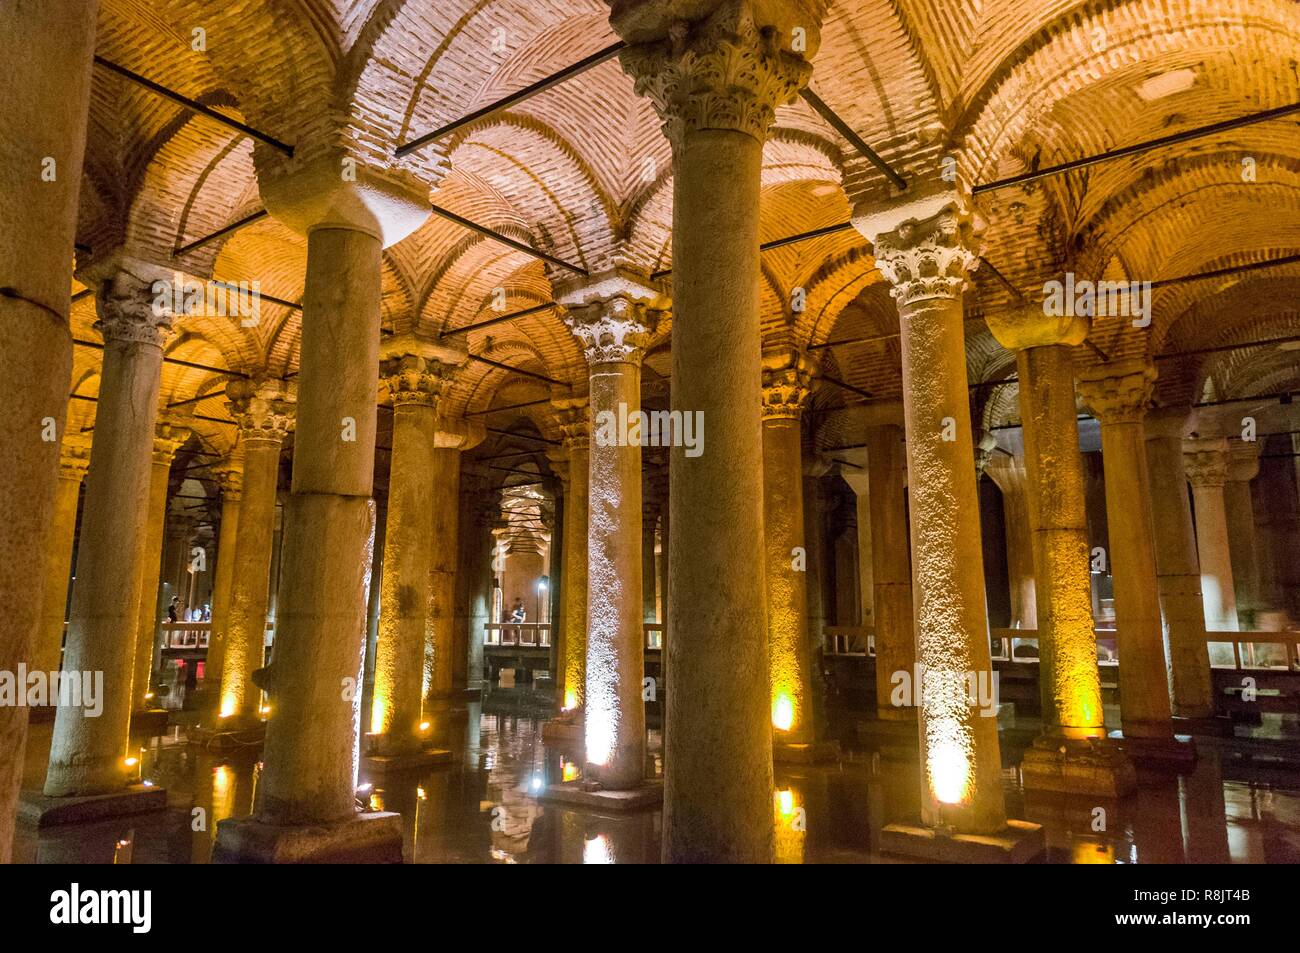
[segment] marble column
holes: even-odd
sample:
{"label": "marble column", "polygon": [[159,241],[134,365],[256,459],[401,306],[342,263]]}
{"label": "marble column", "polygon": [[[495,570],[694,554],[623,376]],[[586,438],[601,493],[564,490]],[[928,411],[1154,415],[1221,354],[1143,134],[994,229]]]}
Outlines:
{"label": "marble column", "polygon": [[224,627],[225,650],[222,664],[218,715],[224,727],[252,727],[263,721],[261,695],[252,674],[263,667],[270,589],[281,450],[284,440],[294,427],[294,393],[282,384],[269,380],[236,380],[227,385],[228,408],[239,426],[239,438],[243,453],[242,490],[228,615]]}
{"label": "marble column", "polygon": [[874,628],[874,560],[871,512],[870,479],[866,469],[857,470],[841,465],[841,476],[855,495],[857,554],[856,566],[858,571],[857,590],[859,601],[858,623],[863,629],[870,630]]}
{"label": "marble column", "polygon": [[894,674],[900,672],[913,672],[916,661],[916,643],[913,606],[912,576],[906,507],[907,462],[903,428],[894,424],[868,427],[866,434],[872,544],[875,638],[877,717],[888,720],[912,720],[917,712],[914,705],[895,706],[891,702]]}
{"label": "marble column", "polygon": [[659,509],[659,502],[651,497],[651,488],[647,479],[643,488],[642,538],[641,543],[642,621],[647,624],[656,624],[658,620],[657,605],[657,584],[656,533]]}
{"label": "marble column", "polygon": [[154,651],[159,622],[159,593],[163,576],[167,571],[163,565],[164,540],[167,516],[170,472],[176,453],[190,436],[190,431],[177,418],[161,418],[156,422],[150,478],[143,561],[139,583],[140,594],[137,615],[131,700],[133,711],[138,712],[153,708],[155,695],[152,684]]}
{"label": "marble column", "polygon": [[77,575],[64,659],[65,672],[103,673],[102,709],[94,715],[84,705],[58,707],[44,792],[48,797],[120,793],[132,772],[126,763],[141,579],[145,562],[145,539],[151,465],[163,351],[172,323],[171,312],[153,307],[152,278],[170,279],[170,275],[152,275],[140,263],[128,262],[104,281],[97,299],[99,327],[105,342],[98,403],[77,560]]}
{"label": "marble column", "polygon": [[[32,564],[48,552],[72,364],[68,310],[98,4],[84,0],[51,0],[42,3],[4,4],[0,11],[0,58],[8,78],[0,118],[0,283],[7,291],[0,299],[0,432],[6,458],[6,476],[0,488],[0,669],[14,673],[28,656],[42,618],[43,592],[32,580]],[[17,794],[23,768],[27,710],[25,706],[0,706],[0,864],[9,861]]]}
{"label": "marble column", "polygon": [[1185,406],[1155,409],[1148,414],[1145,425],[1147,460],[1151,486],[1169,489],[1152,495],[1151,503],[1159,590],[1174,716],[1196,719],[1208,718],[1215,714],[1207,645],[1200,572],[1184,466],[1183,437],[1194,425],[1194,411]]}
{"label": "marble column", "polygon": [[444,461],[435,450],[437,403],[450,385],[452,369],[418,347],[412,347],[409,353],[391,356],[381,365],[382,387],[393,405],[390,467],[374,688],[369,724],[373,752],[382,755],[411,754],[429,746],[427,729],[422,729],[427,653],[432,646],[433,605],[432,580],[434,549],[446,543],[434,536],[435,497],[456,499],[438,465]]}
{"label": "marble column", "polygon": [[764,530],[769,672],[771,687],[770,715],[779,760],[798,750],[805,750],[816,739],[813,712],[812,669],[807,620],[807,560],[802,492],[801,413],[811,391],[812,366],[804,355],[785,349],[763,354],[762,425]]}
{"label": "marble column", "polygon": [[1078,387],[1086,408],[1100,421],[1106,505],[1118,640],[1122,730],[1130,756],[1183,757],[1174,741],[1159,599],[1151,506],[1151,486],[1146,460],[1144,420],[1156,377],[1154,365],[1133,359],[1094,366],[1078,374]]}
{"label": "marble column", "polygon": [[1184,442],[1184,465],[1187,478],[1192,490],[1205,622],[1207,631],[1238,631],[1238,623],[1234,579],[1224,494],[1229,459],[1227,439],[1222,438],[1195,438]]}
{"label": "marble column", "polygon": [[562,593],[563,616],[557,651],[557,669],[562,711],[581,713],[585,698],[587,643],[588,535],[590,411],[586,397],[579,399],[563,399],[555,401],[562,418],[561,428],[565,459],[561,464],[555,456],[552,461],[561,469],[565,502],[564,507]]}
{"label": "marble column", "polygon": [[1227,469],[1223,491],[1225,515],[1229,541],[1229,551],[1239,628],[1249,630],[1255,628],[1257,613],[1263,608],[1256,540],[1256,526],[1251,483],[1259,474],[1260,443],[1230,440]]}
{"label": "marble column", "polygon": [[641,580],[642,490],[641,481],[641,444],[650,440],[646,423],[640,423],[640,366],[645,347],[666,303],[658,291],[638,275],[618,269],[570,286],[557,287],[556,299],[566,306],[565,322],[581,343],[588,364],[592,436],[589,455],[587,566],[587,657],[584,702],[585,757],[584,778],[616,791],[639,787],[645,779],[645,709],[642,693],[644,662]]}
{"label": "marble column", "polygon": [[1036,630],[1038,626],[1037,602],[1033,558],[1033,535],[1031,527],[1028,494],[1028,475],[1022,447],[1011,455],[996,453],[991,457],[984,471],[1001,491],[1003,503],[1005,543],[1010,586],[1011,628]]}
{"label": "marble column", "polygon": [[991,833],[1006,829],[997,720],[971,700],[970,683],[991,683],[992,669],[985,599],[973,436],[971,432],[961,296],[976,255],[970,215],[957,195],[939,192],[877,212],[855,211],[854,224],[873,243],[876,263],[890,285],[900,313],[904,404],[919,678],[922,785],[922,821],[929,826],[950,825],[961,833]]}
{"label": "marble column", "polygon": [[226,633],[234,581],[239,517],[242,499],[243,471],[242,447],[235,451],[215,470],[222,501],[216,560],[209,642],[204,668],[203,692],[215,699],[221,683],[226,644]]}
{"label": "marble column", "polygon": [[1037,599],[1041,730],[1021,762],[1025,787],[1065,793],[1091,793],[1115,798],[1131,791],[1136,782],[1133,766],[1106,736],[1091,600],[1091,582],[1083,467],[1078,432],[1072,348],[1084,341],[1091,326],[1086,316],[1053,316],[1038,305],[988,314],[986,320],[997,341],[1016,354],[1019,399],[1022,423]]}
{"label": "marble column", "polygon": [[[771,724],[765,610],[762,560],[742,555],[764,553],[759,292],[759,205],[763,151],[778,106],[790,102],[809,78],[824,2],[757,4],[743,1],[692,5],[697,18],[685,23],[678,3],[617,3],[610,22],[629,45],[621,54],[623,69],[635,78],[635,91],[652,99],[673,149],[673,333],[671,405],[674,411],[702,415],[709,428],[704,452],[671,449],[669,622],[668,655],[673,686],[668,697],[663,856],[666,861],[769,862],[774,850]],[[798,53],[790,49],[796,25],[806,42]]]}
{"label": "marble column", "polygon": [[59,478],[52,520],[46,542],[43,567],[42,609],[37,637],[30,654],[29,671],[56,672],[60,670],[61,654],[67,615],[70,579],[80,491],[89,463],[90,445],[84,437],[78,435],[64,438],[61,448]]}
{"label": "marble column", "polygon": [[485,465],[462,461],[461,472],[462,494],[466,496],[468,520],[465,530],[466,544],[463,549],[465,560],[461,567],[467,599],[467,638],[468,650],[466,687],[471,690],[482,690],[485,685],[484,627],[491,619],[493,538],[489,529],[499,509],[492,504],[489,475]]}

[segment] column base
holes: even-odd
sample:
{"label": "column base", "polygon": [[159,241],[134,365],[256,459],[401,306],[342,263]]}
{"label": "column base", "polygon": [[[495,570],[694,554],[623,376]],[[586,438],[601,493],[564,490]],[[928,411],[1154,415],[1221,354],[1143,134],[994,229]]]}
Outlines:
{"label": "column base", "polygon": [[582,810],[588,810],[600,813],[613,812],[621,813],[661,808],[664,792],[663,780],[649,779],[636,788],[625,790],[610,790],[592,786],[581,780],[549,785],[537,798],[541,802]]}
{"label": "column base", "polygon": [[930,862],[970,864],[1018,864],[1031,862],[1046,851],[1046,842],[1042,826],[1026,821],[1008,820],[1004,829],[991,834],[958,834],[916,824],[890,824],[881,829],[880,848],[882,852]]}
{"label": "column base", "polygon": [[453,754],[450,750],[438,748],[430,748],[416,751],[387,754],[376,753],[365,756],[362,761],[363,769],[374,774],[385,775],[424,770],[431,767],[450,764],[453,760]]}
{"label": "column base", "polygon": [[167,806],[166,789],[156,786],[137,784],[109,794],[50,797],[38,791],[24,791],[20,792],[18,816],[21,821],[39,828],[87,822],[164,810]]}
{"label": "column base", "polygon": [[131,734],[153,736],[163,734],[166,730],[170,713],[165,709],[158,708],[152,709],[135,710],[131,713],[129,730]]}
{"label": "column base", "polygon": [[1197,753],[1194,740],[1189,736],[1183,735],[1163,737],[1127,737],[1120,731],[1110,733],[1110,738],[1115,740],[1136,766],[1150,764],[1160,767],[1170,768],[1180,771],[1191,768],[1197,760]]}
{"label": "column base", "polygon": [[365,812],[334,823],[315,825],[278,825],[247,817],[219,821],[212,859],[214,863],[297,864],[326,863],[402,863],[402,828],[400,814],[387,812]]}
{"label": "column base", "polygon": [[1136,771],[1132,762],[1123,754],[1117,743],[1108,738],[1086,739],[1070,739],[1041,735],[1025,750],[1021,766],[1023,787],[1027,793],[1031,791],[1075,795],[1090,795],[1118,799],[1136,790]]}
{"label": "column base", "polygon": [[1217,737],[1233,737],[1235,733],[1233,720],[1229,717],[1215,715],[1206,717],[1185,717],[1173,716],[1175,734],[1196,735],[1203,735]]}
{"label": "column base", "polygon": [[794,742],[776,741],[773,746],[773,758],[775,763],[786,764],[813,764],[837,761],[840,756],[840,746],[838,741]]}

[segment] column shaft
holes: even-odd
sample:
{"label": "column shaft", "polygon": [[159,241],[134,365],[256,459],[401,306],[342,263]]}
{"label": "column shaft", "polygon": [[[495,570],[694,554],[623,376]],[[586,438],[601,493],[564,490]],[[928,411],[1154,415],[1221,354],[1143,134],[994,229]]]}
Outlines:
{"label": "column shaft", "polygon": [[220,689],[226,645],[225,635],[228,622],[234,581],[239,519],[242,497],[242,469],[236,468],[222,472],[222,500],[208,649],[205,661],[204,674],[204,686]]}
{"label": "column shaft", "polygon": [[906,448],[901,427],[888,425],[867,429],[868,470],[874,611],[876,705],[878,717],[886,719],[909,719],[915,716],[914,706],[896,706],[890,703],[895,672],[912,673],[916,662],[916,646],[905,490],[906,476]]}
{"label": "column shaft", "polygon": [[1207,631],[1235,631],[1239,629],[1229,534],[1223,484],[1202,484],[1193,485],[1198,552],[1202,576],[1202,591]]}
{"label": "column shaft", "polygon": [[564,710],[580,709],[584,705],[587,655],[587,608],[589,493],[589,411],[584,405],[573,414],[577,419],[565,425],[565,443],[568,453],[568,479],[564,513],[563,571],[562,575],[564,616],[562,630],[562,651],[558,653],[557,666],[560,675],[561,705]]}
{"label": "column shaft", "polygon": [[67,613],[70,580],[80,489],[85,475],[86,461],[85,457],[61,466],[53,516],[45,550],[42,597],[42,609],[37,637],[30,654],[30,669],[36,671],[55,672],[60,670],[61,653]]}
{"label": "column shaft", "polygon": [[171,456],[155,453],[149,484],[144,550],[136,630],[132,686],[132,711],[141,711],[151,707],[153,695],[151,683],[154,642],[158,624],[159,591],[163,572],[163,548],[171,464]]}
{"label": "column shaft", "polygon": [[449,447],[439,447],[433,451],[427,478],[435,488],[431,516],[430,603],[428,657],[429,663],[427,700],[444,708],[453,690],[455,632],[455,595],[458,543],[458,508],[461,450]]}

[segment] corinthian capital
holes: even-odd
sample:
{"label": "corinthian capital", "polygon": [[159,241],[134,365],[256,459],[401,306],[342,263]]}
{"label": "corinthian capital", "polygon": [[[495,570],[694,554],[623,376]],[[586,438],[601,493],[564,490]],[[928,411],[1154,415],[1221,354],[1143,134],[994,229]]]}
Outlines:
{"label": "corinthian capital", "polygon": [[1259,472],[1260,444],[1254,441],[1245,441],[1234,440],[1229,441],[1227,475],[1228,482],[1249,482],[1257,477]]}
{"label": "corinthian capital", "polygon": [[762,359],[762,419],[798,419],[811,390],[812,374],[812,364],[803,353],[790,350],[765,353]]}
{"label": "corinthian capital", "polygon": [[189,438],[191,431],[181,418],[169,416],[160,416],[155,425],[155,434],[153,446],[153,460],[155,464],[170,466],[177,452]]}
{"label": "corinthian capital", "polygon": [[891,293],[901,307],[919,300],[934,298],[957,298],[967,288],[969,272],[979,257],[976,227],[973,216],[956,193],[940,193],[915,200],[903,201],[879,212],[854,214],[854,225],[873,245],[876,264],[891,286]]}
{"label": "corinthian capital", "polygon": [[[664,133],[676,147],[686,132],[706,130],[733,130],[764,142],[773,123],[776,107],[791,102],[808,82],[812,69],[808,59],[815,49],[825,2],[768,3],[761,0],[724,0],[710,4],[682,4],[660,0],[629,2],[613,2],[610,22],[629,45],[620,55],[623,70],[634,78],[636,92],[651,100],[664,124]],[[694,20],[679,19],[686,13],[695,13]]]}
{"label": "corinthian capital", "polygon": [[1100,365],[1079,371],[1077,379],[1078,390],[1086,408],[1104,424],[1141,422],[1145,416],[1157,375],[1155,367],[1149,362],[1135,359]]}
{"label": "corinthian capital", "polygon": [[295,395],[293,389],[273,380],[233,380],[227,387],[228,408],[239,424],[241,440],[281,442],[294,427]]}
{"label": "corinthian capital", "polygon": [[98,319],[94,326],[102,335],[107,346],[136,344],[163,347],[171,335],[174,316],[170,304],[171,300],[170,283],[165,294],[156,292],[147,269],[136,269],[146,272],[145,276],[136,275],[135,271],[124,268],[113,272],[101,283],[96,300]]}
{"label": "corinthian capital", "polygon": [[381,384],[396,408],[404,406],[436,406],[452,384],[455,367],[435,359],[415,354],[406,354],[385,360],[381,366]]}
{"label": "corinthian capital", "polygon": [[1187,480],[1193,487],[1222,487],[1228,478],[1228,472],[1230,460],[1228,441],[1223,438],[1193,438],[1183,441],[1184,469]]}
{"label": "corinthian capital", "polygon": [[639,363],[645,346],[667,304],[660,292],[638,275],[623,269],[616,269],[572,285],[556,287],[556,300],[566,306],[565,323],[582,344],[589,365],[611,363]]}
{"label": "corinthian capital", "polygon": [[60,479],[74,479],[79,481],[84,478],[88,470],[91,447],[90,442],[85,436],[78,434],[65,436],[60,449]]}
{"label": "corinthian capital", "polygon": [[585,397],[555,398],[552,403],[557,408],[563,446],[566,451],[585,450],[589,447],[591,430],[589,400]]}

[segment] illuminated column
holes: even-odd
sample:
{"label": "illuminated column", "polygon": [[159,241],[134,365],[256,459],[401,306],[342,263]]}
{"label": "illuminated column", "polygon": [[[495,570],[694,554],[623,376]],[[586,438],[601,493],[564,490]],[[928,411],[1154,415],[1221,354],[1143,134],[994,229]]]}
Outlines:
{"label": "illuminated column", "polygon": [[922,773],[922,821],[929,826],[950,825],[961,833],[995,832],[1005,828],[997,720],[971,702],[970,684],[992,680],[972,433],[970,428],[962,304],[967,271],[976,258],[970,218],[955,195],[939,193],[874,215],[855,212],[855,225],[873,243],[876,262],[899,306],[918,661],[922,684],[913,688],[922,697],[919,713]]}
{"label": "illuminated column", "polygon": [[129,261],[103,283],[97,302],[105,348],[77,562],[77,574],[64,660],[64,671],[103,673],[103,709],[93,718],[84,706],[58,707],[44,792],[49,797],[121,793],[128,780],[129,768],[125,763],[132,698],[131,688],[143,571],[150,477],[163,348],[171,329],[172,313],[155,307],[146,266]]}
{"label": "illuminated column", "polygon": [[912,673],[916,662],[916,646],[905,490],[907,479],[907,462],[903,428],[895,425],[870,426],[866,431],[868,478],[870,485],[870,522],[872,542],[877,712],[878,717],[890,720],[912,720],[915,716],[914,705],[896,706],[890,703],[894,672]]}
{"label": "illuminated column", "polygon": [[1239,626],[1243,630],[1254,629],[1257,613],[1261,606],[1259,561],[1256,546],[1256,528],[1251,483],[1258,475],[1260,447],[1258,442],[1230,440],[1226,477],[1223,490],[1226,526],[1228,531],[1230,562]]}
{"label": "illuminated column", "polygon": [[[0,6],[0,59],[9,78],[0,112],[0,285],[7,290],[0,300],[0,446],[4,448],[5,473],[0,492],[0,671],[13,672],[45,634],[36,634],[45,604],[41,587],[33,582],[32,564],[48,552],[52,521],[72,363],[68,311],[97,7],[83,0],[52,0],[48,2]],[[27,707],[0,705],[0,863],[9,862],[17,794],[23,769]]]}
{"label": "illuminated column", "polygon": [[1194,411],[1185,406],[1158,409],[1149,413],[1145,423],[1147,459],[1151,486],[1168,489],[1152,494],[1151,503],[1159,589],[1169,667],[1173,715],[1185,718],[1210,718],[1215,712],[1206,637],[1201,582],[1183,454],[1184,435],[1192,428]]}
{"label": "illuminated column", "polygon": [[221,683],[226,644],[225,634],[228,622],[234,578],[239,519],[242,497],[243,465],[242,448],[238,448],[215,472],[222,498],[209,642],[204,671],[204,693],[211,692],[214,700]]}
{"label": "illuminated column", "polygon": [[1120,660],[1119,672],[1123,736],[1130,755],[1184,757],[1191,752],[1173,744],[1173,730],[1159,601],[1151,507],[1151,486],[1146,461],[1144,419],[1156,376],[1153,364],[1132,360],[1099,365],[1078,373],[1078,388],[1086,407],[1100,421],[1107,518]]}
{"label": "illuminated column", "polygon": [[1229,461],[1227,440],[1222,438],[1200,438],[1184,441],[1184,463],[1187,479],[1192,487],[1205,622],[1207,631],[1237,631],[1239,627],[1224,492]]}
{"label": "illuminated column", "polygon": [[375,753],[383,755],[409,754],[429,745],[422,729],[427,647],[432,623],[432,589],[433,549],[444,545],[444,540],[433,538],[435,497],[454,497],[443,473],[436,472],[440,461],[435,452],[436,404],[451,382],[451,369],[422,348],[412,348],[410,353],[390,357],[382,366],[383,386],[393,405],[390,468],[381,589],[379,630],[376,648],[374,694],[369,723]]}
{"label": "illuminated column", "polygon": [[1053,316],[1037,305],[1012,311],[989,314],[986,321],[1000,344],[1016,353],[1025,458],[1037,604],[1042,731],[1024,755],[1022,770],[1025,787],[1042,790],[1121,796],[1133,788],[1136,780],[1133,768],[1106,736],[1091,603],[1090,554],[1087,532],[1083,467],[1079,444],[1072,349],[1086,338],[1090,324],[1085,316]]}
{"label": "illuminated column", "polygon": [[1038,626],[1036,587],[1033,559],[1033,545],[1027,488],[1028,474],[1022,450],[1013,456],[993,454],[984,470],[1002,492],[1005,539],[1010,587],[1011,628],[1035,630]]}
{"label": "illuminated column", "polygon": [[228,614],[224,629],[225,650],[221,668],[219,716],[224,727],[245,727],[261,724],[261,690],[253,683],[253,672],[263,668],[278,485],[282,444],[294,424],[293,394],[277,382],[236,380],[227,385],[228,407],[239,426],[239,438],[243,451],[242,491]]}
{"label": "illuminated column", "polygon": [[153,708],[154,692],[150,681],[153,671],[154,647],[159,621],[159,592],[164,569],[162,564],[170,472],[176,453],[189,437],[190,431],[174,419],[158,419],[155,428],[147,512],[143,561],[140,578],[132,685],[132,710],[137,712]]}
{"label": "illuminated column", "polygon": [[34,671],[59,672],[66,615],[80,489],[88,468],[90,448],[87,439],[77,435],[64,438],[61,449],[59,477],[54,510],[44,554],[44,578],[42,608],[37,638],[30,655],[29,669]]}
{"label": "illuminated column", "polygon": [[561,625],[561,640],[557,648],[557,660],[562,710],[580,715],[585,696],[587,647],[588,503],[590,415],[586,397],[578,399],[562,399],[555,402],[561,413],[561,430],[567,462],[562,465],[565,500],[562,555],[563,617]]}
{"label": "illuminated column", "polygon": [[[621,55],[624,70],[635,77],[637,92],[652,99],[674,151],[672,408],[702,415],[709,425],[704,452],[671,449],[669,624],[668,647],[671,688],[666,713],[664,856],[665,861],[770,862],[774,848],[771,728],[763,570],[762,447],[759,293],[759,201],[763,148],[778,105],[790,102],[809,79],[824,2],[773,4],[737,2],[692,5],[698,19],[685,23],[678,3],[616,4],[610,22],[630,45]],[[790,51],[794,28],[800,27],[803,53]]]}
{"label": "illuminated column", "polygon": [[779,759],[796,755],[815,739],[807,617],[807,563],[802,491],[801,412],[810,392],[812,366],[802,354],[783,350],[763,355],[762,426],[764,527],[771,716]]}
{"label": "illuminated column", "polygon": [[617,270],[557,291],[556,298],[568,308],[564,321],[581,342],[589,368],[589,395],[593,429],[589,454],[587,576],[587,655],[584,709],[586,763],[583,777],[610,789],[623,790],[641,786],[645,771],[645,710],[642,695],[644,656],[641,587],[641,536],[642,526],[641,443],[651,439],[640,412],[640,362],[664,303],[659,293],[633,273]]}

